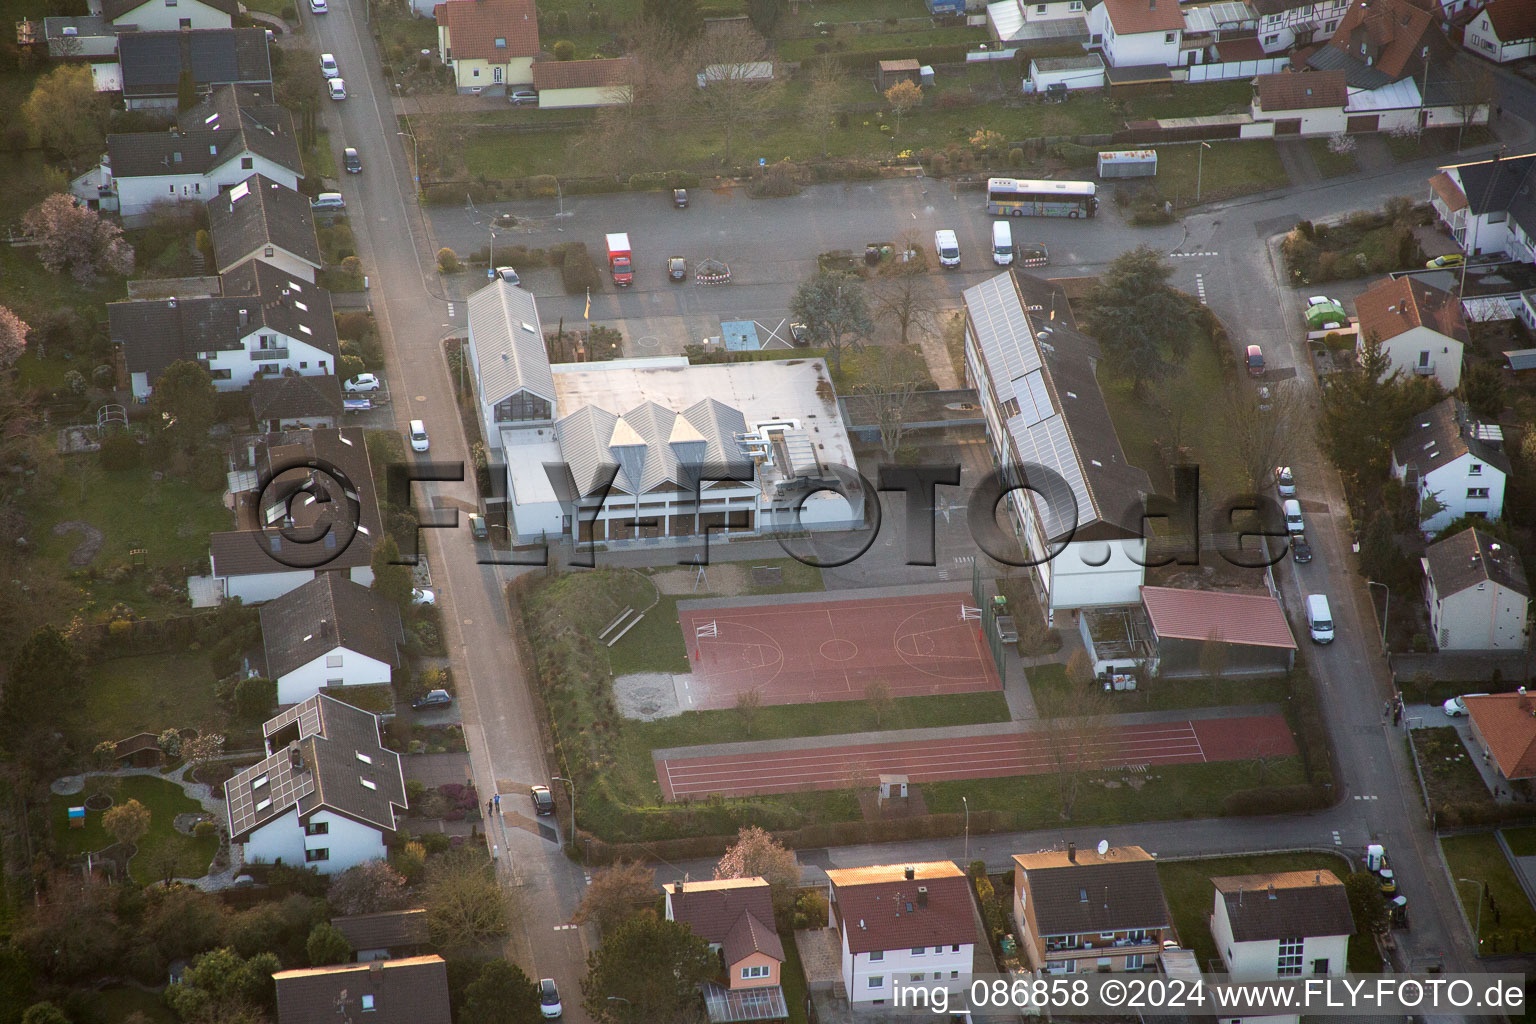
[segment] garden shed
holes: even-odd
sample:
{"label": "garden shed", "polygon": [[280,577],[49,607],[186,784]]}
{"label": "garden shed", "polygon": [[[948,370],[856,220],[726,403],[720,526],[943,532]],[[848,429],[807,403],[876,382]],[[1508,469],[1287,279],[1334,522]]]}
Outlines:
{"label": "garden shed", "polygon": [[882,93],[900,81],[910,81],[916,84],[921,84],[921,67],[918,60],[917,59],[880,60],[878,66],[878,87]]}
{"label": "garden shed", "polygon": [[164,761],[164,754],[154,733],[142,732],[115,742],[113,756],[118,766],[124,768],[148,768],[160,766]]}
{"label": "garden shed", "polygon": [[1105,81],[1105,67],[1102,57],[1097,54],[1087,54],[1081,56],[1047,57],[1035,58],[1030,61],[1029,76],[1026,82],[1026,91],[1044,95],[1053,89],[1073,90],[1104,87]]}

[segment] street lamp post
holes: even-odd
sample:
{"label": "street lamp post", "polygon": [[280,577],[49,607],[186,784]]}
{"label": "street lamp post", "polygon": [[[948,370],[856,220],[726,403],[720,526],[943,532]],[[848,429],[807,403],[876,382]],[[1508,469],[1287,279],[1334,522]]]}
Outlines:
{"label": "street lamp post", "polygon": [[1205,150],[1211,148],[1210,144],[1202,141],[1199,145],[1197,164],[1197,186],[1195,202],[1198,206],[1200,199],[1203,174],[1203,154]]}
{"label": "street lamp post", "polygon": [[1457,883],[1469,882],[1479,887],[1479,895],[1475,917],[1474,931],[1473,935],[1474,941],[1474,956],[1480,956],[1482,940],[1480,933],[1481,906],[1486,894],[1486,884],[1480,880],[1465,878],[1458,878]]}
{"label": "street lamp post", "polygon": [[569,788],[571,803],[570,842],[574,843],[576,836],[577,827],[576,822],[576,797],[574,783],[571,779],[558,776],[551,776],[552,781],[563,782]]}
{"label": "street lamp post", "polygon": [[1384,607],[1381,614],[1381,643],[1383,656],[1388,653],[1387,634],[1387,627],[1389,619],[1390,601],[1390,589],[1386,584],[1371,580],[1367,580],[1368,587],[1379,587],[1383,589],[1385,595],[1384,602]]}
{"label": "street lamp post", "polygon": [[965,796],[962,796],[962,801],[964,808],[964,820],[965,852],[964,859],[968,867],[970,862],[969,853],[969,830],[968,821],[969,817],[968,800]]}

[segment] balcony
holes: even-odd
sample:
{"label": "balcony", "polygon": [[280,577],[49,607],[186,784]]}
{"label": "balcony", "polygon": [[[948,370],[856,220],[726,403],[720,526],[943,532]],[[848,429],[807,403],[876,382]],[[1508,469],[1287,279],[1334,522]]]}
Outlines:
{"label": "balcony", "polygon": [[1434,376],[1436,363],[1432,362],[1418,364],[1412,367],[1412,372],[1418,376]]}
{"label": "balcony", "polygon": [[251,360],[260,362],[264,361],[285,360],[289,358],[289,351],[287,347],[279,348],[261,348],[249,351],[248,355]]}

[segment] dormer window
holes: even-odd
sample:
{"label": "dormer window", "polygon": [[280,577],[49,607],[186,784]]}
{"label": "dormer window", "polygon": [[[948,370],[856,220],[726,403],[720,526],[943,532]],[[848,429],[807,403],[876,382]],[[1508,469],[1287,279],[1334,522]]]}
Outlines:
{"label": "dormer window", "polygon": [[360,998],[361,1009],[365,1012],[370,1012],[375,1010],[375,998],[373,994],[362,994]]}

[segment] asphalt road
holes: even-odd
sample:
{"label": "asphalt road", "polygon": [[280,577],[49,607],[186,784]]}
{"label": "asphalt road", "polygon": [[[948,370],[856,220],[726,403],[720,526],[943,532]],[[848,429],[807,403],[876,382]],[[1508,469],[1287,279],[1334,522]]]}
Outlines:
{"label": "asphalt road", "polygon": [[[347,201],[358,253],[371,280],[372,298],[386,349],[395,425],[403,432],[408,419],[423,418],[429,430],[432,460],[467,461],[467,450],[439,341],[450,332],[446,303],[438,297],[430,243],[414,202],[411,173],[359,3],[332,2],[329,16],[309,17],[316,49],[336,54],[350,97],[330,104],[324,115],[334,148],[357,147],[365,170],[359,175],[345,175],[340,187]],[[476,781],[482,798],[501,791],[503,812],[533,817],[526,786],[550,781],[524,672],[511,633],[501,570],[479,564],[465,519],[456,530],[423,530],[422,539],[432,567]],[[507,953],[533,977],[555,977],[563,996],[567,1021],[587,1022],[579,997],[587,950],[585,930],[561,928],[580,900],[584,873],[564,856],[557,844],[529,831],[490,824],[487,843],[496,847],[499,874],[507,884],[517,919]],[[416,484],[418,508],[441,498],[473,510],[476,498],[472,475],[462,483]]]}

